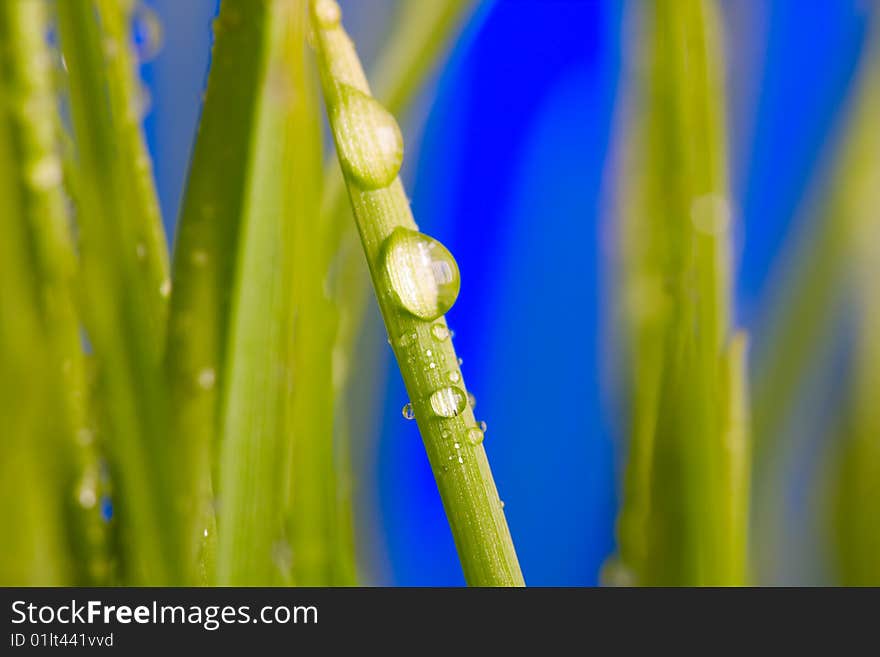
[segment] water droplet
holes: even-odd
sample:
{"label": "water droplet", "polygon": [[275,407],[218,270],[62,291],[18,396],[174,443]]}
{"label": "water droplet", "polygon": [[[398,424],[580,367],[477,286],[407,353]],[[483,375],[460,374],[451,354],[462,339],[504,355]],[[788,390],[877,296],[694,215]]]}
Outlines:
{"label": "water droplet", "polygon": [[469,441],[472,445],[478,445],[482,443],[484,439],[484,433],[479,427],[473,427],[468,430],[467,436]]}
{"label": "water droplet", "polygon": [[133,38],[138,58],[142,63],[153,60],[161,50],[163,41],[163,31],[161,22],[153,9],[143,2],[138,2],[133,15]]}
{"label": "water droplet", "polygon": [[78,500],[81,506],[87,509],[93,508],[97,502],[97,494],[94,486],[94,482],[86,481],[81,486],[78,493]]}
{"label": "water droplet", "polygon": [[406,403],[402,409],[402,414],[405,419],[410,420],[414,420],[415,416],[413,407],[411,403]]}
{"label": "water droplet", "polygon": [[467,397],[470,408],[473,409],[476,407],[477,402],[476,398],[472,393],[468,392]]}
{"label": "water droplet", "polygon": [[430,396],[429,402],[434,413],[439,416],[449,418],[458,416],[463,412],[466,406],[466,397],[462,390],[456,387],[451,386],[438,389]]}
{"label": "water droplet", "polygon": [[93,431],[88,428],[81,428],[76,432],[77,441],[82,445],[91,445],[94,439],[94,435]]}
{"label": "water droplet", "polygon": [[171,290],[172,285],[170,280],[167,279],[162,282],[159,289],[159,292],[162,297],[167,298],[170,296]]}
{"label": "water droplet", "polygon": [[292,560],[293,556],[291,547],[287,541],[279,540],[272,545],[272,560],[277,569],[285,574],[289,572],[292,565]]}
{"label": "water droplet", "polygon": [[505,508],[505,502],[502,500],[500,499],[498,500],[500,508],[503,509]]}
{"label": "water droplet", "polygon": [[456,301],[460,287],[460,279],[458,267],[453,257],[443,245],[426,235],[404,228],[396,228],[383,245],[383,264],[395,301],[408,312],[422,319],[433,320],[445,314]]}
{"label": "water droplet", "polygon": [[199,387],[205,390],[209,390],[214,386],[216,378],[215,370],[209,367],[203,369],[198,373],[197,380]]}
{"label": "water droplet", "polygon": [[331,107],[331,115],[336,137],[337,149],[342,167],[358,186],[366,190],[379,189],[391,184],[399,172],[403,157],[403,139],[397,121],[378,101],[356,88],[342,83],[338,97]]}
{"label": "water droplet", "polygon": [[693,226],[698,232],[711,236],[724,234],[728,229],[731,219],[731,210],[729,202],[724,196],[717,194],[707,194],[692,199],[690,216]]}
{"label": "water droplet", "polygon": [[441,433],[441,437],[445,439],[446,438],[447,438],[450,436],[450,432],[444,429],[443,429]]}
{"label": "water droplet", "polygon": [[428,357],[430,357],[432,354],[432,350],[429,349],[425,352]]}
{"label": "water droplet", "polygon": [[136,255],[139,260],[144,260],[146,256],[146,246],[142,243],[138,243],[136,246]]}
{"label": "water droplet", "polygon": [[431,369],[435,369],[436,368],[436,364],[433,362],[432,361],[429,365],[430,370]]}
{"label": "water droplet", "polygon": [[432,326],[431,332],[434,338],[439,341],[444,341],[450,336],[450,332],[446,326],[441,323],[437,323]]}
{"label": "water droplet", "polygon": [[601,586],[616,587],[634,587],[637,583],[635,573],[619,557],[615,556],[608,559],[602,567],[600,573],[599,578]]}
{"label": "water droplet", "polygon": [[314,12],[315,18],[318,24],[322,29],[327,30],[331,29],[337,26],[341,19],[341,11],[339,5],[333,0],[319,0],[314,5]]}
{"label": "water droplet", "polygon": [[458,459],[459,464],[463,464],[464,462],[464,461],[462,456],[459,456]]}
{"label": "water droplet", "polygon": [[460,450],[461,448],[461,444],[457,442],[455,442],[454,445],[453,445],[456,450]]}
{"label": "water droplet", "polygon": [[209,531],[206,527],[203,532],[203,536],[206,538],[207,538],[209,534]]}
{"label": "water droplet", "polygon": [[29,168],[27,173],[28,181],[35,189],[43,191],[56,186],[62,181],[63,174],[61,162],[59,158],[53,155],[49,155],[42,158],[33,163]]}
{"label": "water droplet", "polygon": [[463,358],[459,357],[458,360],[458,362],[459,366],[463,365]]}
{"label": "water droplet", "polygon": [[487,431],[487,422],[485,421],[481,421],[479,424],[481,429],[484,433]]}
{"label": "water droplet", "polygon": [[460,374],[456,371],[453,371],[449,372],[448,377],[449,381],[453,383],[458,383],[461,379],[461,378]]}

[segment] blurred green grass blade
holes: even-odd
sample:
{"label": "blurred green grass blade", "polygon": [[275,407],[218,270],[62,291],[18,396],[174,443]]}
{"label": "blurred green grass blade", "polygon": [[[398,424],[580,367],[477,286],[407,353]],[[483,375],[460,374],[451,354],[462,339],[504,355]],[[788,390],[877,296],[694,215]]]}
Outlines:
{"label": "blurred green grass blade", "polygon": [[38,112],[46,108],[29,106],[44,90],[34,88],[51,64],[44,46],[42,58],[28,59],[35,54],[26,50],[34,40],[45,38],[43,5],[31,6],[17,1],[0,4],[0,235],[0,415],[4,422],[0,438],[0,521],[4,526],[0,549],[0,582],[4,585],[63,585],[72,582],[64,541],[65,496],[73,493],[62,484],[64,474],[51,421],[57,390],[49,356],[43,346],[42,290],[36,272],[37,265],[28,224],[34,212],[44,209],[43,181],[54,182],[55,173],[44,176],[42,135],[21,132],[25,109]]}
{"label": "blurred green grass blade", "polygon": [[46,3],[25,0],[11,0],[2,6],[4,77],[8,85],[10,103],[8,114],[20,169],[18,179],[21,192],[22,214],[33,259],[36,298],[40,312],[48,370],[52,375],[44,384],[60,407],[51,434],[57,437],[51,449],[59,456],[58,491],[70,516],[70,537],[80,567],[75,580],[81,583],[101,583],[106,576],[106,525],[101,518],[98,500],[98,458],[88,411],[88,390],[75,297],[77,264],[70,229],[70,220],[62,187],[61,128],[57,116],[58,103],[53,53],[47,41],[50,17]]}
{"label": "blurred green grass blade", "polygon": [[190,517],[185,546],[188,556],[202,561],[189,579],[203,583],[211,581],[217,539],[213,500],[218,473],[220,422],[220,393],[227,385],[228,364],[225,350],[229,341],[231,308],[235,297],[232,291],[239,261],[240,229],[249,207],[249,185],[256,179],[254,155],[265,146],[257,141],[261,118],[257,112],[264,98],[271,36],[269,3],[252,4],[243,0],[224,0],[214,24],[214,45],[205,98],[177,230],[173,262],[173,285],[164,365],[171,397],[172,434],[180,448],[181,468],[191,476],[183,483],[182,496]]}
{"label": "blurred green grass blade", "polygon": [[857,321],[856,336],[852,357],[853,383],[839,447],[839,469],[837,473],[834,510],[834,538],[839,583],[845,585],[880,586],[880,458],[880,333],[880,189],[880,136],[877,129],[877,118],[880,114],[880,49],[875,42],[864,61],[857,105],[849,127],[848,145],[836,174],[835,212],[821,218],[842,232],[850,231],[848,252],[838,265],[846,268],[853,293]]}
{"label": "blurred green grass blade", "polygon": [[732,402],[722,365],[729,338],[730,290],[730,207],[728,191],[721,29],[714,0],[661,1],[636,5],[639,31],[630,39],[636,51],[628,108],[627,138],[620,196],[621,228],[621,321],[624,328],[627,390],[631,410],[628,472],[625,479],[624,501],[618,528],[622,563],[639,584],[742,584],[742,546],[734,540],[737,529],[724,509],[745,505],[741,488],[732,488],[727,474],[734,468],[725,445],[725,417]]}
{"label": "blurred green grass blade", "polygon": [[[291,445],[299,437],[290,435],[297,419],[291,415],[294,389],[307,390],[309,373],[295,370],[296,312],[307,312],[307,297],[297,298],[302,282],[296,280],[296,239],[303,227],[317,217],[317,192],[320,179],[320,157],[315,104],[307,89],[304,72],[305,6],[302,1],[276,0],[256,8],[246,3],[226,1],[221,9],[220,24],[231,29],[248,29],[252,36],[262,32],[255,69],[257,101],[251,124],[251,141],[243,172],[245,184],[236,251],[237,260],[231,295],[226,362],[223,383],[217,562],[217,582],[228,585],[285,583],[290,581],[291,550],[285,530],[285,510],[288,504]],[[234,28],[228,22],[235,12],[242,12]],[[239,84],[238,79],[228,79],[226,84]],[[223,33],[218,30],[218,49]]]}
{"label": "blurred green grass blade", "polygon": [[168,291],[167,286],[156,289],[138,257],[138,248],[144,238],[143,226],[137,224],[140,214],[134,206],[143,202],[130,183],[138,177],[125,142],[133,139],[126,116],[131,107],[118,107],[104,38],[125,44],[125,36],[112,33],[112,23],[100,25],[95,5],[88,0],[71,0],[57,4],[62,49],[70,78],[70,105],[78,173],[75,201],[81,259],[83,315],[98,366],[99,385],[109,423],[107,444],[116,495],[114,521],[120,534],[124,579],[129,584],[168,584],[180,582],[181,559],[176,558],[181,511],[175,499],[174,457],[166,428],[166,408],[160,366],[162,298]]}
{"label": "blurred green grass blade", "polygon": [[866,210],[875,199],[876,180],[871,177],[873,163],[880,148],[880,135],[874,126],[880,109],[880,83],[878,79],[878,47],[867,48],[859,79],[859,93],[852,101],[850,122],[824,199],[810,218],[809,226],[786,251],[791,253],[783,264],[771,300],[761,343],[756,346],[754,427],[757,457],[761,460],[772,458],[772,451],[796,400],[800,385],[815,363],[815,356],[828,342],[838,319],[856,260],[851,257],[865,227],[873,222],[874,216]]}

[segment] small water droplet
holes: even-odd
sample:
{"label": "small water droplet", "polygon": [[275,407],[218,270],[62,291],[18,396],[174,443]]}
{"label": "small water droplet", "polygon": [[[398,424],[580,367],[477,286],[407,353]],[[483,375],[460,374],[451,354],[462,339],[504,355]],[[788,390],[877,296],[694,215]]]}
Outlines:
{"label": "small water droplet", "polygon": [[203,537],[207,538],[209,534],[209,531],[206,527],[203,532]]}
{"label": "small water droplet", "polygon": [[461,378],[460,374],[456,371],[453,371],[449,372],[448,377],[449,381],[453,383],[458,383],[461,379]]}
{"label": "small water droplet", "polygon": [[394,299],[400,306],[417,317],[427,320],[434,320],[446,313],[456,301],[460,287],[460,279],[458,267],[453,257],[443,245],[426,235],[404,228],[396,228],[383,245],[383,256],[384,271],[390,285]]}
{"label": "small water droplet", "polygon": [[461,448],[461,444],[457,442],[454,443],[454,447],[456,450],[460,450]]}
{"label": "small water droplet", "polygon": [[159,290],[160,295],[164,298],[168,298],[171,293],[171,289],[172,285],[170,280],[166,279],[161,283]]}
{"label": "small water droplet", "polygon": [[459,456],[458,459],[459,464],[463,464],[464,462],[464,461],[462,456]]}
{"label": "small water droplet", "polygon": [[450,332],[444,324],[440,323],[437,323],[432,326],[431,331],[434,338],[439,341],[444,341],[450,336]]}
{"label": "small water droplet", "polygon": [[78,493],[78,500],[81,506],[87,509],[93,508],[97,502],[97,494],[94,486],[94,482],[86,481],[81,486]]}
{"label": "small water droplet", "polygon": [[192,252],[191,257],[192,263],[197,266],[201,267],[208,263],[208,256],[205,250],[197,249]]}
{"label": "small water droplet", "polygon": [[216,378],[215,370],[209,367],[203,369],[198,373],[197,380],[199,387],[205,390],[209,390],[214,386]]}
{"label": "small water droplet", "polygon": [[427,349],[425,353],[429,358],[432,354],[432,350],[428,349]]}
{"label": "small water droplet", "polygon": [[272,561],[278,570],[285,574],[289,572],[292,565],[292,549],[288,542],[283,540],[278,540],[273,544],[271,552]]}
{"label": "small water droplet", "polygon": [[444,439],[449,437],[450,436],[450,432],[447,430],[443,429],[441,433],[441,437],[444,438]]}
{"label": "small water droplet", "polygon": [[139,260],[144,260],[146,256],[146,246],[142,243],[138,243],[136,246],[136,255]]}
{"label": "small water droplet", "polygon": [[139,61],[143,63],[153,60],[161,50],[163,42],[163,31],[161,22],[156,13],[150,6],[143,2],[137,2],[132,19],[133,38]]}
{"label": "small water droplet", "polygon": [[61,162],[57,156],[52,155],[48,155],[34,162],[29,168],[27,174],[28,181],[32,187],[38,190],[44,191],[56,186],[62,181],[63,173]]}
{"label": "small water droplet", "polygon": [[379,189],[391,184],[399,172],[403,157],[403,139],[397,121],[378,101],[356,88],[346,84],[341,84],[338,96],[331,107],[331,116],[336,138],[337,149],[341,165],[350,178],[361,188],[367,190]]}
{"label": "small water droplet", "polygon": [[413,407],[411,403],[406,403],[402,409],[402,414],[405,419],[410,420],[414,420],[415,416]]}
{"label": "small water droplet", "polygon": [[328,30],[337,26],[341,19],[341,11],[339,5],[333,0],[319,0],[314,5],[314,12],[315,18],[321,29]]}
{"label": "small water droplet", "polygon": [[484,433],[487,431],[487,422],[485,421],[481,421],[479,424],[481,429]]}
{"label": "small water droplet", "polygon": [[473,409],[476,407],[477,402],[476,398],[472,393],[468,392],[467,397],[470,408]]}
{"label": "small water droplet", "polygon": [[726,198],[719,194],[707,194],[692,199],[690,216],[693,227],[700,233],[711,236],[724,234],[728,230],[731,219],[731,211],[730,204]]}
{"label": "small water droplet", "polygon": [[500,499],[498,500],[500,508],[504,509],[505,507],[505,502],[502,500]]}
{"label": "small water droplet", "polygon": [[430,397],[429,402],[434,413],[439,416],[449,418],[458,416],[463,412],[466,406],[466,397],[462,390],[453,386],[439,388]]}
{"label": "small water droplet", "polygon": [[434,369],[436,368],[436,364],[433,362],[432,361],[429,365],[430,369]]}
{"label": "small water droplet", "polygon": [[462,366],[464,361],[463,362],[463,358],[459,357],[458,360],[459,367],[460,366]]}
{"label": "small water droplet", "polygon": [[484,439],[484,433],[479,427],[473,427],[468,430],[467,436],[469,441],[472,445],[478,445],[482,443]]}

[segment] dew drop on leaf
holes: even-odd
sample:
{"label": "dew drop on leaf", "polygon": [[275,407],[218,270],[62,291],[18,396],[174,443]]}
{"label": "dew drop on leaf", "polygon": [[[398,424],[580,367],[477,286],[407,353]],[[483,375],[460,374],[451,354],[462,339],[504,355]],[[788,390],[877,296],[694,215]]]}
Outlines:
{"label": "dew drop on leaf", "polygon": [[358,187],[367,190],[379,189],[391,184],[399,172],[403,157],[403,139],[396,119],[377,101],[357,88],[341,83],[338,97],[331,107],[332,122],[341,166]]}
{"label": "dew drop on leaf", "polygon": [[471,427],[468,431],[467,437],[469,442],[473,445],[478,445],[482,443],[484,439],[484,432],[480,428],[476,427]]}
{"label": "dew drop on leaf", "polygon": [[416,317],[430,321],[438,318],[447,312],[456,301],[460,287],[460,277],[458,267],[453,257],[441,243],[423,234],[404,228],[396,228],[386,240],[382,253],[384,273],[388,280],[393,300],[401,307]]}
{"label": "dew drop on leaf", "polygon": [[453,383],[458,383],[461,379],[461,378],[460,374],[456,371],[453,371],[449,372],[448,377],[449,381]]}
{"label": "dew drop on leaf", "polygon": [[339,24],[341,17],[341,11],[339,5],[333,0],[319,0],[314,5],[314,12],[315,18],[319,26],[324,30],[332,29]]}
{"label": "dew drop on leaf", "polygon": [[412,404],[408,403],[402,408],[402,414],[405,419],[410,420],[414,419],[415,416]]}
{"label": "dew drop on leaf", "polygon": [[156,13],[150,6],[143,2],[137,2],[132,18],[132,26],[134,42],[139,61],[143,63],[155,59],[162,47],[163,41],[163,34],[162,25]]}
{"label": "dew drop on leaf", "polygon": [[433,411],[437,416],[449,418],[455,417],[461,414],[464,410],[466,406],[466,398],[464,392],[460,389],[453,386],[437,389],[430,397],[429,402]]}
{"label": "dew drop on leaf", "polygon": [[469,406],[473,409],[476,407],[477,402],[476,398],[472,393],[468,392],[467,397]]}
{"label": "dew drop on leaf", "polygon": [[432,326],[431,331],[434,338],[439,341],[443,341],[447,339],[450,335],[450,331],[445,325],[441,323],[437,323]]}

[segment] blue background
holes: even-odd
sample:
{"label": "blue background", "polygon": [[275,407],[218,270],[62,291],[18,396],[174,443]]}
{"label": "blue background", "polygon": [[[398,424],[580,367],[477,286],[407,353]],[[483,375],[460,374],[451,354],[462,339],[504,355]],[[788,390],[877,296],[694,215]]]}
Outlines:
{"label": "blue background", "polygon": [[[616,103],[622,73],[626,4],[609,0],[499,0],[482,4],[412,117],[401,117],[408,148],[405,179],[421,229],[444,242],[456,256],[464,279],[460,299],[449,314],[468,385],[478,397],[477,417],[488,422],[486,446],[528,583],[540,585],[595,585],[600,567],[614,546],[618,459],[606,337],[610,304],[606,288],[608,202],[614,189],[608,167],[618,126]],[[732,0],[725,2],[734,209],[738,220],[737,321],[758,334],[764,292],[779,255],[796,227],[833,150],[865,37],[870,3],[863,0]],[[387,386],[379,411],[374,459],[362,469],[359,534],[365,557],[363,569],[367,583],[409,585],[463,584],[460,567],[416,427],[400,418],[406,395],[394,364],[386,364]],[[164,28],[164,50],[142,70],[153,101],[146,123],[164,216],[172,235],[209,58],[211,20],[217,0],[152,0]],[[383,0],[353,0],[343,3],[345,21],[367,59],[376,51],[382,23],[393,3]]]}

